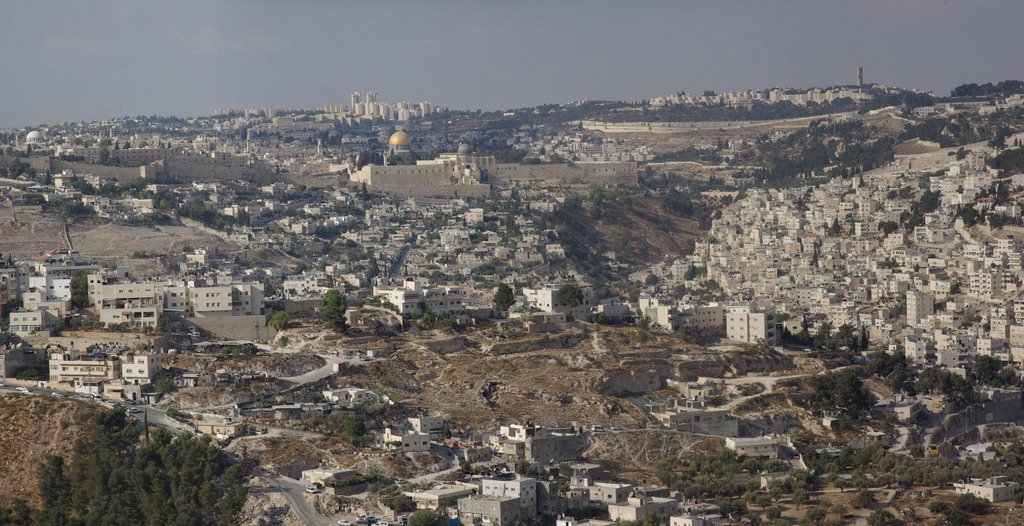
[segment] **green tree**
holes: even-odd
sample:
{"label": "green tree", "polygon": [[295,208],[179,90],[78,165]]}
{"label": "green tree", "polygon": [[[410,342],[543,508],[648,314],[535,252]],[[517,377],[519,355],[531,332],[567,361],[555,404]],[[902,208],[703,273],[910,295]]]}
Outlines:
{"label": "green tree", "polygon": [[290,320],[290,317],[288,313],[284,311],[278,311],[269,319],[268,325],[272,328],[277,331],[281,331],[287,328]]}
{"label": "green tree", "polygon": [[162,369],[155,375],[152,383],[155,390],[160,393],[166,394],[175,391],[177,387],[174,382],[174,372],[168,369]]}
{"label": "green tree", "polygon": [[494,309],[499,312],[506,312],[515,302],[515,297],[513,289],[509,285],[502,283],[498,287],[494,295]]}
{"label": "green tree", "polygon": [[326,322],[329,327],[337,332],[347,332],[349,327],[345,314],[347,309],[347,301],[344,295],[338,290],[329,290],[324,297],[324,315]]}
{"label": "green tree", "polygon": [[957,497],[953,504],[953,508],[958,511],[971,514],[982,514],[988,511],[989,505],[988,499],[980,498],[968,492]]}
{"label": "green tree", "polygon": [[44,525],[62,526],[69,523],[69,518],[71,511],[72,488],[66,472],[64,459],[60,456],[48,455],[39,470],[40,484],[40,490],[43,497],[43,507],[36,515],[34,523]]}
{"label": "green tree", "polygon": [[77,308],[83,308],[89,306],[88,276],[87,272],[83,270],[79,270],[73,274],[71,282],[71,297],[72,305]]}
{"label": "green tree", "polygon": [[873,507],[876,501],[873,493],[867,490],[861,490],[855,496],[851,503],[858,508],[869,509]]}
{"label": "green tree", "polygon": [[899,524],[895,517],[887,510],[874,510],[867,518],[867,524],[870,526],[887,526]]}
{"label": "green tree", "polygon": [[71,462],[66,467],[60,457],[48,458],[41,468],[40,490],[43,505],[36,513],[34,524],[136,524],[223,525],[236,524],[248,491],[245,485],[250,469],[248,462],[233,464],[209,438],[185,433],[175,437],[165,430],[157,430],[146,443],[140,443],[138,423],[128,416],[122,407],[98,413],[90,429],[76,446]]}
{"label": "green tree", "polygon": [[381,499],[381,503],[388,508],[399,513],[405,513],[412,512],[416,510],[415,502],[409,497],[405,495],[398,495],[398,496]]}
{"label": "green tree", "polygon": [[363,418],[357,415],[353,415],[346,417],[343,423],[343,433],[347,436],[353,439],[357,439],[365,435],[366,431],[365,423]]}
{"label": "green tree", "polygon": [[431,510],[419,510],[412,513],[409,517],[407,522],[407,526],[446,526],[446,521],[438,512]]}
{"label": "green tree", "polygon": [[581,288],[574,284],[568,284],[561,287],[556,293],[556,303],[570,307],[575,307],[583,303],[583,292]]}
{"label": "green tree", "polygon": [[161,314],[158,319],[156,330],[161,334],[165,334],[169,331],[170,327],[170,318],[166,315]]}
{"label": "green tree", "polygon": [[841,227],[838,218],[835,218],[828,230],[828,236],[838,236],[841,232]]}

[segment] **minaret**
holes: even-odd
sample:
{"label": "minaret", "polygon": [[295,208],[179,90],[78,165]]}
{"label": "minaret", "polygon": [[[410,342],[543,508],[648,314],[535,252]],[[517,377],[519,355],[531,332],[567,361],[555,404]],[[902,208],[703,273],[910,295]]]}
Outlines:
{"label": "minaret", "polygon": [[857,84],[858,90],[862,89],[863,85],[863,66],[859,65],[857,68]]}

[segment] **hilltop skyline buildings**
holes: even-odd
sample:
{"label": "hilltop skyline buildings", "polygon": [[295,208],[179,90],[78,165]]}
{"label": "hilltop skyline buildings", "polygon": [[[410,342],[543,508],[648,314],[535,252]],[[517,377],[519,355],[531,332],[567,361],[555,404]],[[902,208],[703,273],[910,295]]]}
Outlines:
{"label": "hilltop skyline buildings", "polygon": [[[861,63],[870,70],[871,82],[944,93],[963,82],[986,82],[1013,78],[1024,66],[1024,58],[1015,52],[1015,21],[1024,17],[1024,5],[1006,0],[977,3],[895,2],[785,2],[783,6],[756,2],[700,4],[685,2],[648,2],[635,16],[623,17],[618,3],[565,1],[553,6],[518,2],[483,6],[454,1],[406,5],[397,20],[388,7],[372,3],[326,3],[252,4],[231,0],[196,3],[205,15],[197,20],[187,6],[100,0],[87,5],[64,1],[3,4],[0,16],[14,22],[0,37],[0,57],[19,77],[7,87],[6,100],[18,102],[0,107],[0,128],[56,121],[89,120],[128,115],[202,115],[218,107],[305,107],[336,102],[339,93],[370,86],[394,100],[426,100],[460,110],[497,110],[576,100],[636,100],[672,92],[731,91],[777,86],[823,86],[852,83],[851,72]],[[383,39],[379,28],[385,20],[390,27]]]}

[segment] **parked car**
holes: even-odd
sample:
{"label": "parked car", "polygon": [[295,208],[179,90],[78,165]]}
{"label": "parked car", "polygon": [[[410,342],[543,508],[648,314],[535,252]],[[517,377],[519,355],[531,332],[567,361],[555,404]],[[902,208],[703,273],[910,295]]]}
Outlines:
{"label": "parked car", "polygon": [[18,387],[17,386],[16,391],[23,393],[29,393],[29,392],[28,388],[24,387]]}
{"label": "parked car", "polygon": [[350,522],[352,521],[344,520],[341,520],[337,521],[338,526],[352,526],[354,525]]}
{"label": "parked car", "polygon": [[305,491],[308,493],[312,494],[316,494],[320,492],[321,491],[320,487],[314,484],[310,484],[305,487]]}

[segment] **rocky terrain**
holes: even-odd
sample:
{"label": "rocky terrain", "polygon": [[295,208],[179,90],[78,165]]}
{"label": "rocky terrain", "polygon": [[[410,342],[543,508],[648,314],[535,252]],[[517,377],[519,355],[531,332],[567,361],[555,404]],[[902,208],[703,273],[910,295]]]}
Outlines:
{"label": "rocky terrain", "polygon": [[730,377],[763,370],[793,368],[792,360],[771,350],[751,348],[728,351],[712,350],[682,343],[676,336],[649,334],[643,344],[633,328],[601,328],[589,333],[578,329],[554,335],[522,335],[500,338],[487,334],[393,342],[399,349],[388,358],[346,369],[329,380],[332,385],[353,385],[371,389],[415,409],[437,413],[472,430],[484,430],[504,422],[530,420],[542,425],[595,424],[640,428],[647,426],[648,418],[629,398],[664,389],[668,380],[691,381],[699,376]]}
{"label": "rocky terrain", "polygon": [[276,394],[290,385],[286,382],[278,381],[276,382],[265,382],[236,386],[205,386],[181,389],[160,401],[158,406],[165,409],[172,408],[187,410],[220,406],[232,406],[236,404],[257,400]]}
{"label": "rocky terrain", "polygon": [[399,452],[358,450],[348,441],[340,437],[303,435],[296,433],[287,433],[280,436],[248,436],[236,440],[229,445],[228,451],[239,457],[256,460],[263,471],[288,476],[298,476],[302,470],[322,465],[332,467],[353,467],[364,473],[377,473],[394,478],[409,478],[446,469],[448,465],[443,458],[431,452],[403,454]]}
{"label": "rocky terrain", "polygon": [[259,477],[253,477],[249,482],[250,486],[249,493],[239,519],[239,525],[244,526],[305,526],[304,522],[292,511],[286,496],[269,482]]}
{"label": "rocky terrain", "polygon": [[720,437],[703,437],[662,430],[630,430],[628,431],[592,434],[583,457],[601,459],[603,463],[613,468],[622,478],[640,483],[656,483],[654,472],[658,462],[683,457],[688,454],[717,452],[725,446]]}
{"label": "rocky terrain", "polygon": [[230,357],[221,355],[193,354],[187,354],[168,356],[164,361],[165,367],[182,369],[210,374],[221,372],[236,374],[258,374],[265,373],[273,377],[288,377],[297,376],[316,369],[325,365],[325,360],[318,356],[306,353],[264,353],[249,357]]}

